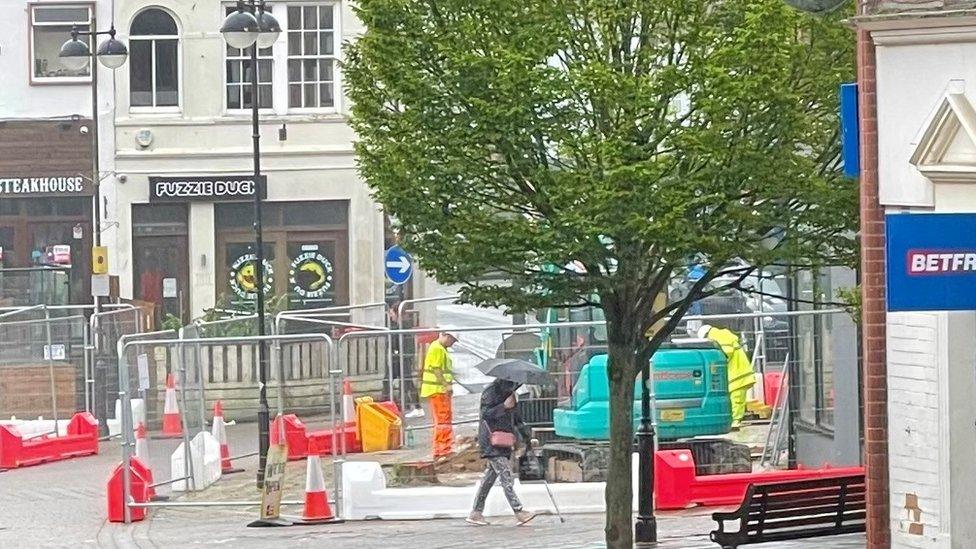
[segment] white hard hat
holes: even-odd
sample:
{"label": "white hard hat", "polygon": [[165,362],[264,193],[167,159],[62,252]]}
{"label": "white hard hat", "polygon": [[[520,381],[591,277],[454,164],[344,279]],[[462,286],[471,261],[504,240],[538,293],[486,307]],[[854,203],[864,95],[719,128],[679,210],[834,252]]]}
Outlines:
{"label": "white hard hat", "polygon": [[698,330],[697,334],[700,339],[705,339],[712,328],[709,324],[703,324]]}
{"label": "white hard hat", "polygon": [[457,332],[453,331],[443,331],[442,330],[441,335],[446,335],[453,338],[456,341],[460,341],[459,335]]}

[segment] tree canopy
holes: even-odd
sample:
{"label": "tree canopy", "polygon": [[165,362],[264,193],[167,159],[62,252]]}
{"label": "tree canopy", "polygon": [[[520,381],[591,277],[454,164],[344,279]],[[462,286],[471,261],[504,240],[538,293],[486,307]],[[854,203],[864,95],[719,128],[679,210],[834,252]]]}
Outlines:
{"label": "tree canopy", "polygon": [[[718,288],[708,285],[718,276],[732,284],[759,266],[853,263],[857,210],[856,184],[838,174],[837,85],[853,78],[853,38],[836,15],[820,18],[799,13],[777,0],[358,0],[356,11],[367,30],[347,47],[345,74],[356,132],[359,169],[379,202],[397,220],[405,246],[415,254],[424,270],[443,283],[461,284],[465,300],[521,311],[547,306],[594,302],[606,311],[611,358],[611,392],[626,396],[639,370],[694,300]],[[611,415],[611,435],[627,439],[612,448],[611,471],[628,479],[608,489],[607,542],[614,547],[628,544],[631,411],[617,405]],[[662,306],[654,299],[691,264],[700,264],[706,272],[685,299]],[[648,329],[670,318],[649,340]]]}

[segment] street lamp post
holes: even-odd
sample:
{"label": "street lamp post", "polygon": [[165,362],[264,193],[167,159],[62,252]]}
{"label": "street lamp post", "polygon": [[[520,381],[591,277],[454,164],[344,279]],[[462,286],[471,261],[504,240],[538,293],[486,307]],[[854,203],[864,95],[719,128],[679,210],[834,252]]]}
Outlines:
{"label": "street lamp post", "polygon": [[[237,10],[226,18],[220,30],[227,44],[233,48],[242,49],[250,48],[251,78],[251,101],[254,183],[255,281],[256,307],[258,335],[265,336],[264,256],[262,222],[262,196],[264,189],[260,165],[260,148],[258,66],[258,49],[271,47],[280,35],[281,29],[274,17],[266,11],[264,0],[242,0],[237,2]],[[263,340],[258,343],[259,377],[259,399],[258,422],[259,468],[257,474],[257,484],[260,489],[263,484],[269,446],[269,426],[270,420],[266,389],[269,371],[269,365],[266,346]]]}
{"label": "street lamp post", "polygon": [[641,372],[642,387],[641,392],[641,419],[636,435],[637,439],[639,460],[638,471],[638,513],[635,525],[635,541],[639,543],[657,543],[657,525],[654,513],[654,499],[653,495],[654,475],[654,460],[655,432],[650,402],[650,377],[651,361],[647,361],[642,365]]}
{"label": "street lamp post", "polygon": [[[91,62],[92,133],[92,182],[94,190],[93,207],[93,247],[101,247],[101,223],[99,141],[98,90],[98,66],[92,60],[96,57],[102,65],[114,71],[123,65],[127,59],[128,52],[124,43],[115,38],[116,32],[114,25],[108,31],[83,31],[74,26],[71,32],[71,38],[61,46],[59,56],[65,66],[78,71]],[[98,36],[108,35],[109,39],[105,41],[93,52],[86,42],[78,40],[79,36]],[[94,296],[95,313],[99,312],[99,298]]]}

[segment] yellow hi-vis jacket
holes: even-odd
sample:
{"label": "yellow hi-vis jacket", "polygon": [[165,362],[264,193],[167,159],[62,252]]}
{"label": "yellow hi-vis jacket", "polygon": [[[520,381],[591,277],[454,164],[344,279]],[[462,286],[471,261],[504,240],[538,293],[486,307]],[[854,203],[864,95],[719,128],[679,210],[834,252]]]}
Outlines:
{"label": "yellow hi-vis jacket", "polygon": [[714,341],[720,345],[728,361],[728,386],[730,392],[740,389],[747,389],[755,384],[756,380],[751,361],[742,346],[738,337],[731,330],[712,327],[708,332],[706,337]]}
{"label": "yellow hi-vis jacket", "polygon": [[[420,397],[427,398],[433,395],[448,392],[453,381],[452,366],[452,361],[446,348],[438,341],[434,341],[429,346],[425,356],[420,393]],[[437,374],[438,370],[443,375],[443,385],[439,380]]]}

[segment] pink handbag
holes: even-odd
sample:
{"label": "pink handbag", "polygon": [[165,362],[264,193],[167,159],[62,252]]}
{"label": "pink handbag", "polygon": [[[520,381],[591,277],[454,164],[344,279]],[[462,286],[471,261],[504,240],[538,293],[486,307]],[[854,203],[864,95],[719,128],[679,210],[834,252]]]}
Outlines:
{"label": "pink handbag", "polygon": [[515,436],[513,433],[502,431],[492,431],[490,434],[490,443],[492,447],[507,448],[514,448],[515,444]]}

